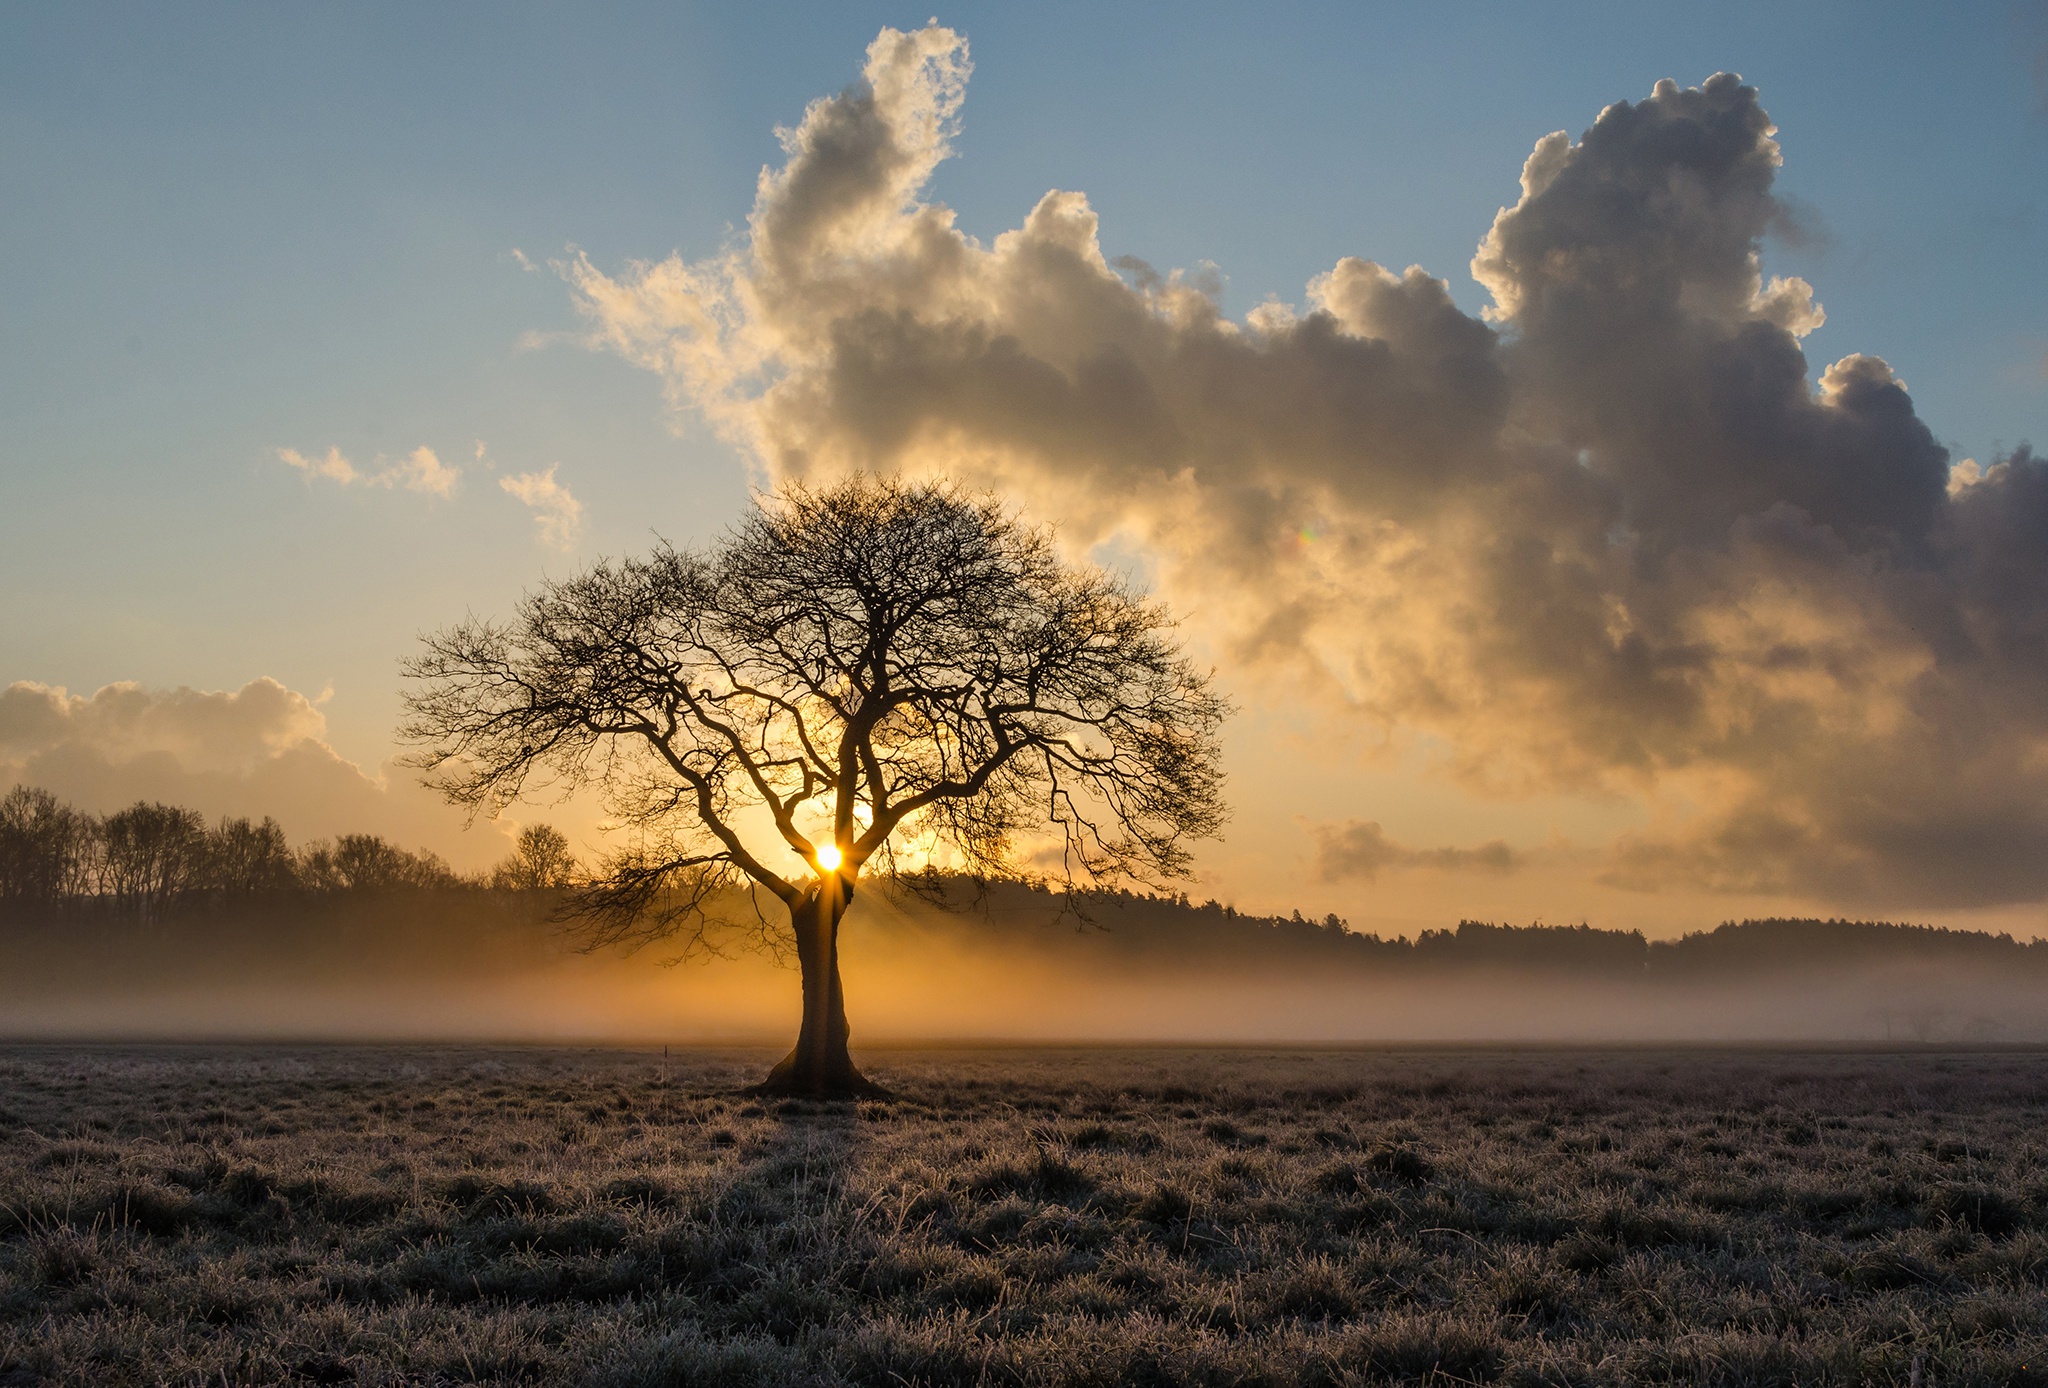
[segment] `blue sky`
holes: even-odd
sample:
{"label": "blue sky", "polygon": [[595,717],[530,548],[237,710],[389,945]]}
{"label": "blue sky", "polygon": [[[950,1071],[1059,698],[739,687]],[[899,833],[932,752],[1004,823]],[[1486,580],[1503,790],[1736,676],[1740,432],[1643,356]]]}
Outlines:
{"label": "blue sky", "polygon": [[[742,506],[747,479],[737,454],[665,404],[655,377],[569,340],[580,326],[567,287],[540,265],[574,245],[611,272],[633,259],[707,255],[742,231],[759,169],[782,158],[774,131],[853,80],[880,25],[919,26],[929,12],[881,6],[75,5],[0,9],[0,479],[0,675],[87,690],[115,680],[226,690],[261,675],[320,693],[334,746],[369,765],[388,755],[400,657],[416,632],[471,610],[503,611],[523,586],[593,555],[711,534]],[[932,190],[984,241],[1015,225],[1049,187],[1085,190],[1102,217],[1103,250],[1168,267],[1218,266],[1232,315],[1273,296],[1300,304],[1305,282],[1347,254],[1427,268],[1469,313],[1486,303],[1466,266],[1537,138],[1584,131],[1607,103],[1732,69],[1760,88],[1786,154],[1781,182],[1804,232],[1767,243],[1768,269],[1810,279],[1829,319],[1805,344],[1815,366],[1856,350],[1886,357],[1942,443],[1984,460],[2048,431],[2048,12],[2040,5],[1102,6],[954,5],[936,16],[968,37],[975,66],[960,137]],[[468,471],[454,497],[312,485],[277,460],[279,448],[396,461],[423,444]],[[584,506],[585,529],[567,553],[540,544],[532,517],[492,479],[554,467]]]}

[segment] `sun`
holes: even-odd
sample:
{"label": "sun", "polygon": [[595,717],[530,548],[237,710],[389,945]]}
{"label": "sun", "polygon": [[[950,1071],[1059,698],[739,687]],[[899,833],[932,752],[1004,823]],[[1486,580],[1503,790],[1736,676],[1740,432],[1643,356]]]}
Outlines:
{"label": "sun", "polygon": [[842,854],[836,844],[826,843],[816,849],[815,857],[819,866],[828,872],[836,871],[842,863]]}

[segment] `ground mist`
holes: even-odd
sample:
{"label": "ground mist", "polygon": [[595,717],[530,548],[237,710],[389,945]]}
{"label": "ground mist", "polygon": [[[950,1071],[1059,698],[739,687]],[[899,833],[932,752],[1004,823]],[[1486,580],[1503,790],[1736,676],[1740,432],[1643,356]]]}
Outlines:
{"label": "ground mist", "polygon": [[[1662,943],[1621,931],[1464,925],[1409,941],[1358,936],[1334,921],[1247,917],[1214,903],[1117,895],[1086,903],[1084,918],[1052,894],[1012,885],[950,913],[875,882],[865,886],[843,928],[842,959],[855,1042],[945,1039],[1059,1041],[2048,1042],[2048,947],[1979,934],[1846,922],[1754,922]],[[779,938],[780,903],[723,902],[727,925],[711,937],[722,953],[666,967],[683,946],[657,943],[635,954],[584,953],[549,913],[560,900],[543,894],[459,889],[280,894],[227,909],[194,906],[151,917],[101,906],[0,917],[0,1037],[58,1039],[280,1039],[789,1042],[798,1019],[798,976],[749,945]]]}

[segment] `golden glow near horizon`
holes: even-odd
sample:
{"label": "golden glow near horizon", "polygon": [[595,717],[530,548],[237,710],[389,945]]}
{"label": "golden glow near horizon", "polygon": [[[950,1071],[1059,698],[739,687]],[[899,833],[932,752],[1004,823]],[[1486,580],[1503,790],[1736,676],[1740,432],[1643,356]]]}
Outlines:
{"label": "golden glow near horizon", "polygon": [[836,872],[843,861],[840,849],[834,844],[828,842],[817,849],[815,855],[818,865],[827,872]]}

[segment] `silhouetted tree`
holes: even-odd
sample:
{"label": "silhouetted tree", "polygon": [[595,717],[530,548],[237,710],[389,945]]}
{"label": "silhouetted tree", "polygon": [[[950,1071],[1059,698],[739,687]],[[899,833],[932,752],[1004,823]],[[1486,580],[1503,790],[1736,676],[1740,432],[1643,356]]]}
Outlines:
{"label": "silhouetted tree", "polygon": [[456,885],[458,879],[442,858],[430,851],[412,852],[395,846],[374,834],[341,834],[331,845],[323,842],[310,845],[300,854],[299,871],[302,883],[313,890],[359,892],[438,888]]}
{"label": "silhouetted tree", "polygon": [[678,935],[701,942],[711,893],[726,885],[757,884],[787,907],[805,997],[799,1040],[763,1086],[771,1092],[840,1096],[874,1091],[851,1063],[836,944],[841,919],[869,862],[899,867],[898,851],[987,874],[1011,870],[1023,834],[1041,829],[1069,882],[1185,876],[1187,838],[1215,834],[1223,818],[1216,732],[1228,708],[1172,640],[1167,613],[1106,572],[1062,564],[1049,532],[1019,523],[994,500],[948,486],[857,477],[821,490],[792,485],[765,499],[710,553],[659,547],[649,558],[607,563],[529,594],[508,625],[474,619],[426,638],[404,729],[431,784],[472,811],[505,807],[533,780],[598,787],[636,838],[577,895],[576,907],[592,940],[633,944]]}
{"label": "silhouetted tree", "polygon": [[288,890],[298,885],[298,868],[281,825],[267,816],[258,824],[244,818],[223,818],[205,840],[204,885],[222,897],[237,898]]}
{"label": "silhouetted tree", "polygon": [[508,889],[535,891],[565,888],[573,882],[579,869],[566,837],[551,825],[535,824],[520,830],[513,852],[492,872],[492,885]]}
{"label": "silhouetted tree", "polygon": [[92,818],[64,805],[48,790],[17,785],[0,799],[0,900],[46,905],[85,894],[94,869],[98,838],[97,826]]}
{"label": "silhouetted tree", "polygon": [[205,868],[206,834],[203,818],[193,810],[156,803],[141,802],[105,818],[100,825],[101,850],[100,867],[102,893],[152,919],[160,916],[178,897],[198,884]]}

